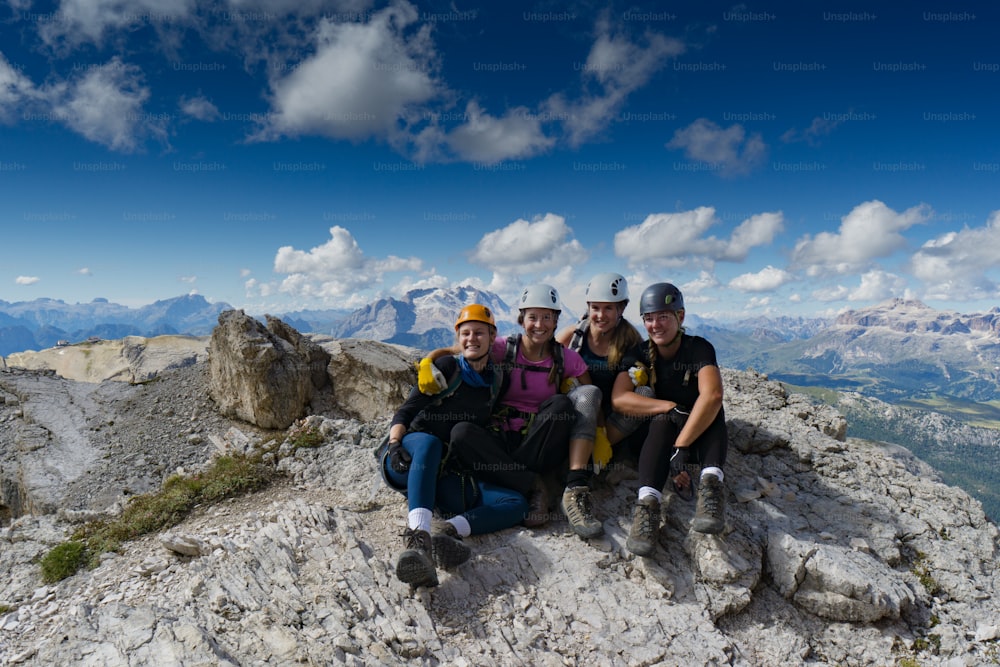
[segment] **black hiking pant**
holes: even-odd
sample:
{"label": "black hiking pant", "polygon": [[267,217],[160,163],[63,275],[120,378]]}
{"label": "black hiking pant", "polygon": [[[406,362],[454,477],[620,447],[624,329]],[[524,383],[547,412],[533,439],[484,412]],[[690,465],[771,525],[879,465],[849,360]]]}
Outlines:
{"label": "black hiking pant", "polygon": [[554,472],[567,458],[570,435],[575,415],[573,406],[569,398],[562,394],[557,394],[543,402],[525,434],[519,432],[491,430],[468,422],[458,423],[451,431],[451,444],[450,463],[476,478],[514,490],[529,497],[539,474]]}
{"label": "black hiking pant", "polygon": [[[659,414],[650,419],[648,432],[639,455],[638,469],[639,485],[662,490],[667,483],[674,443],[683,425],[672,414]],[[717,467],[724,470],[728,447],[728,438],[726,422],[722,409],[711,424],[690,446],[691,463],[700,463],[702,467]]]}

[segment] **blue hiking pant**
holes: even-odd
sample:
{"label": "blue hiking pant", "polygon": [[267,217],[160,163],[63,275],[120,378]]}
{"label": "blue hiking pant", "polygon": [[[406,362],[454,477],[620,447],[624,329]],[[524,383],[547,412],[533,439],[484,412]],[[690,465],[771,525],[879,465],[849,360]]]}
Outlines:
{"label": "blue hiking pant", "polygon": [[405,435],[402,441],[403,448],[411,455],[412,459],[408,473],[402,474],[393,470],[386,458],[385,471],[387,476],[407,497],[409,510],[420,508],[437,509],[448,516],[463,515],[469,523],[473,535],[493,532],[519,524],[528,510],[528,502],[522,494],[512,490],[449,471],[438,476],[443,449],[441,441],[435,436],[420,432],[413,432]]}

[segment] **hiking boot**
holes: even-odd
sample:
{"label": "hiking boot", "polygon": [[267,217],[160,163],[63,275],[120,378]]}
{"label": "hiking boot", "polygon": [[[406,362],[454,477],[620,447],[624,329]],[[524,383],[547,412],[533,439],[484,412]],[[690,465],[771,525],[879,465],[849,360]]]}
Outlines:
{"label": "hiking boot", "polygon": [[403,533],[406,549],[397,560],[396,573],[399,580],[414,587],[425,586],[438,586],[438,580],[432,554],[432,542],[430,534],[422,530],[408,529]]}
{"label": "hiking boot", "polygon": [[632,523],[626,543],[627,548],[633,553],[639,556],[648,557],[654,553],[658,539],[658,534],[660,526],[660,504],[655,496],[648,496],[636,502]]}
{"label": "hiking boot", "polygon": [[548,491],[543,481],[539,478],[535,483],[535,487],[528,501],[530,505],[523,521],[523,525],[527,527],[538,527],[547,523],[549,516],[549,498]]}
{"label": "hiking boot", "polygon": [[708,534],[717,534],[723,532],[725,525],[725,511],[726,491],[721,480],[713,474],[705,474],[700,482],[695,514],[690,527],[695,531]]}
{"label": "hiking boot", "polygon": [[603,533],[603,526],[593,515],[589,488],[584,485],[566,489],[562,495],[561,507],[568,519],[571,527],[576,534],[585,539],[597,537]]}
{"label": "hiking boot", "polygon": [[432,521],[431,538],[433,549],[433,557],[438,567],[445,568],[455,567],[467,561],[471,556],[471,548],[463,543],[462,539],[453,523],[436,519]]}

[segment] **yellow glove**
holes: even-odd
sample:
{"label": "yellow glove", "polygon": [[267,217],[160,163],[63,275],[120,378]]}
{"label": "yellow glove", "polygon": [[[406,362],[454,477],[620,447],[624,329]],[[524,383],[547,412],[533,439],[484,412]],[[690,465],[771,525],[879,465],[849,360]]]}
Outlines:
{"label": "yellow glove", "polygon": [[562,382],[560,388],[560,392],[564,394],[568,394],[571,390],[575,388],[581,384],[577,377],[566,377]]}
{"label": "yellow glove", "polygon": [[640,363],[636,363],[628,372],[631,379],[635,387],[646,386],[648,382],[648,373],[645,367]]}
{"label": "yellow glove", "polygon": [[594,466],[594,473],[599,473],[602,468],[606,467],[612,457],[612,446],[607,436],[605,427],[597,427],[595,435],[594,446],[592,454],[592,459]]}
{"label": "yellow glove", "polygon": [[444,390],[447,386],[447,381],[439,369],[434,365],[432,360],[428,357],[423,357],[418,364],[418,387],[421,393],[428,395],[435,395]]}

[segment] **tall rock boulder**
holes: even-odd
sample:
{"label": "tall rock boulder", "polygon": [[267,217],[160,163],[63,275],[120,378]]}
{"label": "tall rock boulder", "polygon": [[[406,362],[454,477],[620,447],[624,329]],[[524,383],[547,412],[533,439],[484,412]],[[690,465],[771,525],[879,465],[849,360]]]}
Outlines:
{"label": "tall rock boulder", "polygon": [[329,362],[329,355],[320,347],[277,319],[267,316],[267,327],[241,310],[230,310],[219,314],[219,324],[213,332],[209,344],[210,394],[223,415],[234,417],[266,429],[284,429],[306,414],[313,397],[329,382],[325,370]]}

